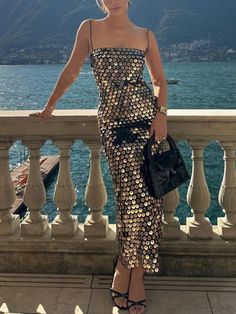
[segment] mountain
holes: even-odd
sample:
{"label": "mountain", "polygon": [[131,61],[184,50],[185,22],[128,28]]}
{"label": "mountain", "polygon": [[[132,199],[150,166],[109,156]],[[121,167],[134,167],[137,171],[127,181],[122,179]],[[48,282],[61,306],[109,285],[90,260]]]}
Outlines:
{"label": "mountain", "polygon": [[41,44],[68,44],[75,35],[76,30],[81,21],[91,15],[91,12],[96,8],[92,1],[89,2],[85,0],[66,0],[68,1],[55,0],[0,0],[0,47],[6,48],[11,46],[21,48],[25,47],[26,45],[33,46]]}
{"label": "mountain", "polygon": [[[158,14],[154,14],[150,8],[147,17],[147,22],[149,15],[151,23],[149,27],[153,28],[163,46],[166,45],[183,42],[190,42],[201,39],[210,39],[221,45],[236,46],[235,28],[236,26],[236,1],[232,0],[197,0],[162,0],[158,1],[154,0],[150,0],[151,7],[157,7]],[[156,21],[154,21],[152,17],[156,15]]]}
{"label": "mountain", "polygon": [[[160,46],[165,47],[181,43],[189,43],[195,40],[205,39],[209,39],[217,45],[225,45],[231,47],[236,47],[235,25],[236,23],[236,0],[171,0],[133,0],[129,13],[130,19],[136,24],[147,27],[155,32]],[[103,13],[97,6],[95,0],[0,0],[0,55],[3,50],[12,48],[16,49],[44,47],[62,47],[66,45],[71,46],[74,40],[76,31],[81,22],[85,19],[90,18],[100,18],[105,17]]]}

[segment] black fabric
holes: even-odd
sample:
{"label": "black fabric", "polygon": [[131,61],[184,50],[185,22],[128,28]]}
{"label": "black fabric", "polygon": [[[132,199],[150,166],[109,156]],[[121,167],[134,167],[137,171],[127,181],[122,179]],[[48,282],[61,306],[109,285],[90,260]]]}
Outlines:
{"label": "black fabric", "polygon": [[148,140],[144,148],[144,155],[145,157],[144,162],[141,167],[141,171],[148,187],[150,195],[156,198],[159,198],[163,196],[167,193],[176,188],[181,184],[190,179],[190,176],[187,170],[183,159],[180,152],[175,143],[172,137],[168,133],[166,139],[169,143],[170,149],[166,151],[152,155],[151,150],[152,145],[156,143],[154,133]]}

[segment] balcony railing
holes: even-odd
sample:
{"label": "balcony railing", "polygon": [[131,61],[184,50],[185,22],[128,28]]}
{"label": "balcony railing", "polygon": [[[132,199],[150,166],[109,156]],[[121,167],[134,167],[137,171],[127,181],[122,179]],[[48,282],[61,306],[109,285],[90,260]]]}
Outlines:
{"label": "balcony railing", "polygon": [[[111,273],[111,263],[106,264],[117,251],[116,234],[116,225],[109,223],[108,216],[103,215],[103,209],[108,199],[100,164],[100,150],[102,149],[97,124],[97,110],[93,109],[81,110],[56,110],[53,118],[42,124],[38,118],[28,116],[31,111],[1,111],[0,118],[0,272],[18,272],[83,273]],[[191,210],[193,216],[186,219],[186,224],[181,225],[178,218],[174,216],[179,202],[179,192],[177,188],[164,196],[163,231],[163,242],[160,253],[161,267],[161,274],[167,275],[218,276],[236,276],[236,178],[235,161],[236,139],[236,110],[224,109],[220,110],[196,109],[170,109],[168,113],[168,133],[172,135],[176,142],[186,140],[192,152],[192,170],[186,197],[186,201]],[[78,223],[77,216],[70,213],[77,198],[69,167],[71,146],[76,139],[81,139],[90,151],[90,171],[85,193],[85,198],[90,211],[84,223]],[[15,200],[15,191],[9,168],[9,149],[16,140],[20,140],[30,150],[30,169],[23,200],[27,207],[27,215],[21,223],[19,216],[11,213],[11,208]],[[216,226],[205,216],[210,204],[210,192],[205,178],[203,152],[210,141],[217,141],[224,152],[222,180],[218,195],[218,201],[225,217],[218,217]],[[42,215],[41,210],[46,201],[46,194],[40,171],[40,148],[49,138],[60,150],[59,172],[55,188],[53,200],[59,212],[53,221],[49,223],[47,215]]]}

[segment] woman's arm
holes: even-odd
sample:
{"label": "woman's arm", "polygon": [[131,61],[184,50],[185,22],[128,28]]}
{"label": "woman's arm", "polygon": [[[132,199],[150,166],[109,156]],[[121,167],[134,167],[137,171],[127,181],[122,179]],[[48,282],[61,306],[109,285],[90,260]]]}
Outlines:
{"label": "woman's arm", "polygon": [[[162,64],[161,60],[160,53],[157,41],[153,32],[149,30],[148,32],[149,40],[149,45],[147,51],[145,55],[145,60],[147,67],[149,73],[153,84],[154,95],[158,97],[158,106],[167,106],[167,85],[165,75]],[[153,132],[155,135],[155,140],[159,143],[166,138],[167,134],[167,116],[165,113],[157,111],[156,115],[151,125],[149,135],[152,136]]]}
{"label": "woman's arm", "polygon": [[81,69],[90,50],[89,41],[89,20],[84,20],[80,25],[77,31],[75,40],[71,55],[68,61],[60,74],[53,91],[50,96],[42,112],[38,113],[29,114],[32,115],[43,116],[47,116],[51,114],[54,109],[56,103],[68,89],[76,79],[79,74]]}
{"label": "woman's arm", "polygon": [[155,96],[158,96],[159,100],[159,104],[161,107],[161,105],[165,106],[167,103],[167,86],[165,74],[163,68],[159,49],[157,41],[155,36],[153,32],[149,30],[148,32],[149,40],[149,46],[145,55],[145,59],[146,65],[152,81],[154,93]]}

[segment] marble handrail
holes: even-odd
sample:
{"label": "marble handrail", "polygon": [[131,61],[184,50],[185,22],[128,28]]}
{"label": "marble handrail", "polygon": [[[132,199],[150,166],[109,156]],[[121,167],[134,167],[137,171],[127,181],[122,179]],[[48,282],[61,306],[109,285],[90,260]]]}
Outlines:
{"label": "marble handrail", "polygon": [[[81,139],[90,150],[90,174],[86,189],[85,199],[91,211],[84,224],[84,237],[106,237],[109,224],[108,217],[101,213],[107,200],[107,196],[100,165],[100,154],[101,144],[97,124],[97,109],[78,109],[76,110],[55,110],[54,116],[44,123],[37,117],[30,117],[29,113],[33,110],[9,111],[0,111],[0,236],[13,234],[18,227],[22,235],[43,236],[50,227],[52,237],[57,235],[70,237],[75,234],[78,226],[76,216],[71,214],[71,210],[76,200],[76,195],[71,178],[69,163],[70,158],[69,151],[74,140]],[[187,193],[186,200],[194,217],[187,217],[186,224],[188,236],[192,239],[213,239],[213,229],[210,221],[205,215],[210,204],[210,195],[204,172],[203,152],[209,141],[215,140],[219,142],[224,152],[224,173],[218,197],[219,203],[225,213],[225,217],[218,217],[217,226],[223,239],[236,239],[236,186],[235,163],[236,135],[236,110],[230,109],[168,109],[168,131],[176,141],[186,140],[192,152],[192,171]],[[20,140],[30,149],[30,171],[24,194],[24,201],[28,208],[28,215],[21,224],[18,215],[11,215],[10,210],[15,198],[15,193],[9,170],[8,160],[9,148],[15,140]],[[45,191],[40,174],[40,148],[47,139],[51,139],[60,150],[60,167],[54,194],[54,201],[58,209],[59,213],[53,222],[49,224],[47,215],[41,215],[41,209],[46,200]],[[164,218],[163,234],[166,239],[178,239],[180,235],[180,224],[174,213],[179,201],[178,188],[164,196]]]}

